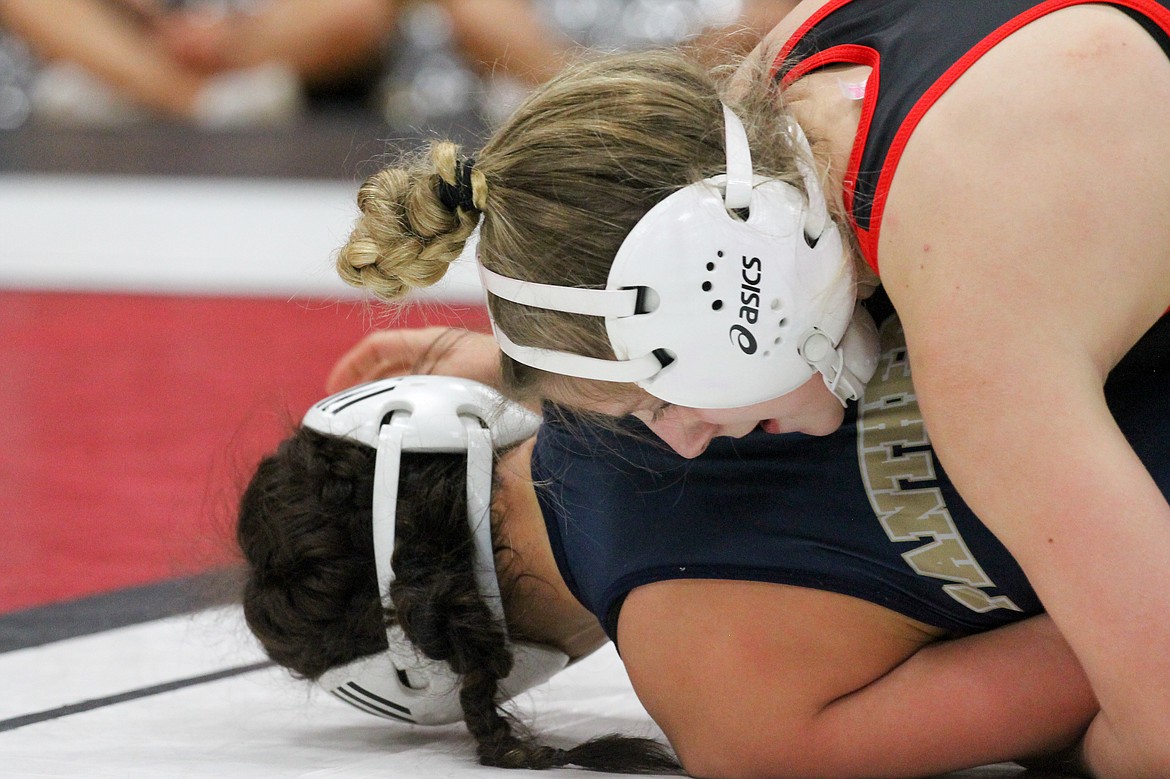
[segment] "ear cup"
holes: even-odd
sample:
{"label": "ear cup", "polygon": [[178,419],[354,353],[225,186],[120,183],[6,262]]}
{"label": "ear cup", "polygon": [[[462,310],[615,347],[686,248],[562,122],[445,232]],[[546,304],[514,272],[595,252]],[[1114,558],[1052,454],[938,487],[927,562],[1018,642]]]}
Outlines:
{"label": "ear cup", "polygon": [[669,364],[637,383],[653,396],[677,405],[698,408],[726,408],[751,405],[783,395],[808,381],[814,370],[800,352],[803,334],[818,328],[834,345],[843,337],[855,303],[852,263],[845,257],[839,232],[830,224],[812,246],[804,234],[805,198],[798,189],[782,181],[757,177],[747,219],[725,209],[719,178],[704,180],[673,193],[649,211],[628,235],[616,255],[606,290],[639,289],[656,304],[636,315],[605,318],[609,339],[619,360],[631,361],[656,352],[673,357]]}
{"label": "ear cup", "polygon": [[815,327],[810,328],[802,338],[799,350],[800,354],[813,370],[822,374],[826,385],[843,405],[849,400],[860,398],[868,381],[876,370],[878,355],[878,332],[872,318],[865,309],[857,304],[851,322],[836,346],[826,333]]}
{"label": "ear cup", "polygon": [[[549,372],[595,380],[637,384],[648,393],[671,404],[695,408],[729,408],[753,405],[789,393],[820,371],[842,402],[860,391],[860,383],[850,380],[837,347],[849,326],[856,302],[853,263],[845,252],[840,230],[829,218],[807,140],[797,124],[792,127],[791,140],[806,191],[779,179],[753,175],[748,137],[738,117],[724,105],[727,172],[683,187],[653,206],[630,231],[616,253],[603,290],[530,282],[504,277],[480,265],[480,275],[488,292],[517,304],[603,318],[616,360],[515,343],[493,322],[493,332],[503,352],[519,362]],[[828,342],[812,346],[818,355],[810,361],[801,352],[813,332]],[[848,396],[836,391],[843,380],[851,388]],[[866,357],[859,357],[858,367],[866,371]]]}

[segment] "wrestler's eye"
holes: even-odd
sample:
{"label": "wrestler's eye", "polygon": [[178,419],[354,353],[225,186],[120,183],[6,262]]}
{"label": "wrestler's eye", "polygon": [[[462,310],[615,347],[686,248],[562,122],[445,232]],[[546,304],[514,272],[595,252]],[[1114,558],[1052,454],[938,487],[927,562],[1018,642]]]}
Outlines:
{"label": "wrestler's eye", "polygon": [[652,412],[650,422],[656,422],[660,421],[664,418],[666,411],[673,407],[673,404],[669,403],[663,403]]}

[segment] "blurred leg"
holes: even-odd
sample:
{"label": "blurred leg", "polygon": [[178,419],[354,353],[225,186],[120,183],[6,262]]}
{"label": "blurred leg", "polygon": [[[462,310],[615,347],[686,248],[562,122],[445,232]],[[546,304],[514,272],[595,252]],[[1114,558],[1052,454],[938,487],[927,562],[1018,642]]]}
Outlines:
{"label": "blurred leg", "polygon": [[43,59],[72,61],[142,106],[170,116],[186,117],[191,115],[197,95],[203,85],[203,78],[177,63],[150,35],[135,16],[114,4],[100,0],[0,0],[0,23],[22,39]]}
{"label": "blurred leg", "polygon": [[485,72],[501,71],[532,84],[542,83],[557,73],[567,61],[572,44],[558,32],[546,26],[527,0],[445,0],[442,4],[452,16],[456,41],[468,60]]}
{"label": "blurred leg", "polygon": [[798,4],[799,0],[747,0],[738,19],[730,26],[711,28],[700,33],[688,42],[701,60],[712,65],[723,64],[749,53],[770,30],[777,25],[782,18]]}
{"label": "blurred leg", "polygon": [[397,4],[392,0],[271,0],[253,14],[210,15],[205,12],[176,13],[159,21],[160,37],[175,56],[189,65],[207,71],[221,71],[255,67],[270,62],[279,62],[291,67],[308,85],[317,85],[341,78],[367,67],[379,57],[383,43],[391,31],[397,15]]}

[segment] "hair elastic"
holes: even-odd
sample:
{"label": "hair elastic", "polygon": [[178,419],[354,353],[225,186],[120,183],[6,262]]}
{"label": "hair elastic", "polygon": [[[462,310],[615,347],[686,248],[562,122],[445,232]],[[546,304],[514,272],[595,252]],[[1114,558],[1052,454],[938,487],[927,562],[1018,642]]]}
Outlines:
{"label": "hair elastic", "polygon": [[476,210],[473,197],[472,174],[475,164],[474,158],[461,159],[455,162],[455,182],[451,185],[440,176],[438,183],[438,196],[443,205],[453,213],[458,207],[470,212]]}

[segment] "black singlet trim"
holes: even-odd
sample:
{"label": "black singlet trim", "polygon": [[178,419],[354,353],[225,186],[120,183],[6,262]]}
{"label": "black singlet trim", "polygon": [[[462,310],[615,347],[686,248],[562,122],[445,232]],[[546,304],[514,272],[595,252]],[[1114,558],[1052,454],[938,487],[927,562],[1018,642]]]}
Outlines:
{"label": "black singlet trim", "polygon": [[[1155,0],[1115,0],[1103,3],[1098,0],[1025,0],[988,6],[986,15],[964,13],[952,33],[957,37],[939,59],[927,61],[917,53],[891,48],[896,78],[882,94],[882,53],[875,46],[885,48],[899,18],[922,8],[918,0],[885,0],[867,3],[863,0],[831,0],[811,15],[783,45],[772,66],[773,78],[786,85],[818,69],[833,64],[864,64],[873,68],[859,132],[846,174],[844,200],[863,252],[874,272],[880,271],[877,250],[886,197],[902,153],[919,121],[942,95],[984,54],[1031,22],[1058,10],[1085,4],[1109,5],[1126,13],[1148,31],[1170,58],[1170,9]],[[947,9],[931,7],[929,17],[921,16],[913,21],[947,19]],[[832,22],[829,17],[851,6],[852,15]],[[863,25],[875,18],[882,26],[872,32]],[[969,10],[974,0],[962,0],[964,12]]]}

